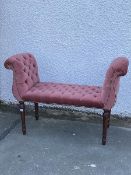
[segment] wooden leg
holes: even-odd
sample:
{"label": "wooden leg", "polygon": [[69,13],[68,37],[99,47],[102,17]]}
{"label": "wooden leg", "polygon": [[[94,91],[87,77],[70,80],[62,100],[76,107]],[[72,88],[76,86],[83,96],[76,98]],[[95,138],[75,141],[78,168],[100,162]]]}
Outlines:
{"label": "wooden leg", "polygon": [[26,135],[26,129],[25,116],[25,105],[23,101],[21,101],[19,102],[20,106],[20,111],[22,124],[22,129],[23,135]]}
{"label": "wooden leg", "polygon": [[110,125],[110,118],[111,110],[110,110],[108,116],[109,114],[108,120],[108,124],[107,126],[109,129]]}
{"label": "wooden leg", "polygon": [[38,111],[39,113],[39,108],[38,103],[34,103],[35,105],[35,117],[37,121],[39,119],[39,115]]}
{"label": "wooden leg", "polygon": [[104,110],[103,115],[103,127],[102,140],[102,145],[106,145],[107,131],[108,126],[109,126],[110,112],[109,110]]}

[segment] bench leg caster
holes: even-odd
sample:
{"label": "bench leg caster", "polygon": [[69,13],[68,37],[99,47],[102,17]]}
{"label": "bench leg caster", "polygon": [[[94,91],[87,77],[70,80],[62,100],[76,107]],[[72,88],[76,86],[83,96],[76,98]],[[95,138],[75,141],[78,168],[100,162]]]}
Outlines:
{"label": "bench leg caster", "polygon": [[39,108],[38,103],[34,103],[35,105],[35,117],[37,121],[39,118]]}
{"label": "bench leg caster", "polygon": [[25,116],[25,105],[23,101],[21,101],[19,102],[20,110],[21,117],[22,127],[22,131],[23,135],[26,135],[26,129]]}
{"label": "bench leg caster", "polygon": [[103,115],[103,127],[102,140],[102,145],[106,145],[107,135],[107,129],[109,128],[110,116],[111,111],[109,110],[104,110]]}

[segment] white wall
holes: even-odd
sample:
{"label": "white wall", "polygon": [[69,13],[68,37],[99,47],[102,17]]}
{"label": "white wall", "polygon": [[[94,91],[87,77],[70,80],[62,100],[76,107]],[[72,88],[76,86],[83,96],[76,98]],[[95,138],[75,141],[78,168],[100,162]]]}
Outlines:
{"label": "white wall", "polygon": [[[14,54],[21,52],[31,52],[36,56],[39,67],[40,76],[42,81],[50,81],[96,85],[101,85],[103,82],[105,73],[110,62],[116,57],[122,55],[128,57],[131,62],[131,0],[57,0],[53,1],[49,0],[0,0],[0,67],[1,85],[0,87],[1,99],[7,101],[14,101],[11,91],[12,79],[12,75],[10,71],[4,69],[3,64],[6,58]],[[131,66],[130,64],[128,76],[122,78],[121,85],[116,106],[113,110],[113,113],[126,114],[131,117]]]}

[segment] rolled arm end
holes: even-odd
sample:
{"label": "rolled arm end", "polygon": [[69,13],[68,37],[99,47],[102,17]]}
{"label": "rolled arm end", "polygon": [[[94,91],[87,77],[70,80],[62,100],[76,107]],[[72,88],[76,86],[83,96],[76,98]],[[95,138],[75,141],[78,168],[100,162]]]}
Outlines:
{"label": "rolled arm end", "polygon": [[9,58],[5,61],[4,66],[6,69],[13,69],[13,60],[10,58]]}
{"label": "rolled arm end", "polygon": [[119,57],[113,61],[110,66],[108,70],[107,71],[104,82],[102,90],[102,98],[104,106],[104,109],[108,109],[109,110],[114,106],[117,96],[118,91],[119,89],[119,85],[120,77],[125,75],[127,74],[129,62],[127,58],[123,57]]}
{"label": "rolled arm end", "polygon": [[129,64],[129,60],[125,57],[119,57],[113,61],[110,67],[112,67],[114,71],[116,71],[118,74],[118,76],[123,76],[127,74]]}

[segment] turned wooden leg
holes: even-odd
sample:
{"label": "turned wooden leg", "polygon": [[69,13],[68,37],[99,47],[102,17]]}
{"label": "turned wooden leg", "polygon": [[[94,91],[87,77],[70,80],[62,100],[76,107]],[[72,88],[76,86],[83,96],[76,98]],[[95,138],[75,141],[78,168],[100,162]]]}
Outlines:
{"label": "turned wooden leg", "polygon": [[108,110],[104,110],[103,115],[103,127],[102,140],[102,145],[105,145],[106,143],[107,133],[107,129],[109,125],[110,113],[110,111]]}
{"label": "turned wooden leg", "polygon": [[25,105],[23,101],[21,101],[19,102],[20,106],[20,111],[22,124],[22,129],[23,135],[26,135],[26,129],[25,116]]}
{"label": "turned wooden leg", "polygon": [[38,103],[34,103],[35,105],[35,117],[37,121],[39,118],[39,108]]}

